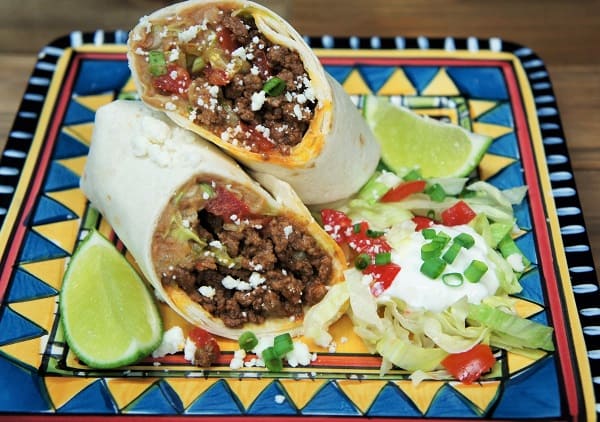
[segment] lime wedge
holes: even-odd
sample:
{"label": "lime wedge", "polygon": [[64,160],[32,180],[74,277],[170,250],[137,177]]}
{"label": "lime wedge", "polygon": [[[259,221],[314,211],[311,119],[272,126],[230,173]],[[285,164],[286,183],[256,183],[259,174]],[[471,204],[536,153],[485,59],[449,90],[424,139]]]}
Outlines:
{"label": "lime wedge", "polygon": [[142,279],[122,254],[102,235],[93,230],[82,242],[72,257],[66,271],[61,289],[59,307],[66,339],[73,352],[87,365],[94,368],[114,368],[131,364],[148,355],[160,345],[162,337],[162,321],[153,297]]}
{"label": "lime wedge", "polygon": [[383,97],[368,96],[365,101],[364,110],[365,118],[381,145],[382,153],[382,161],[392,170],[400,175],[404,174],[413,169],[419,168],[422,176],[426,178],[439,177],[459,177],[468,176],[477,166],[491,142],[491,138],[470,132],[459,126],[443,122],[424,116],[419,115],[408,109],[396,106]]}

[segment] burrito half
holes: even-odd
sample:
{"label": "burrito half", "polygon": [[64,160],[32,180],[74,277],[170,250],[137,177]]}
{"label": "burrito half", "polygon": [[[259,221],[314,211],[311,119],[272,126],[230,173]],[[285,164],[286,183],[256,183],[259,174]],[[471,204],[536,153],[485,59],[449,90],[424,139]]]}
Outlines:
{"label": "burrito half", "polygon": [[329,286],[342,280],[344,257],[340,249],[320,227],[288,184],[268,175],[259,176],[266,190],[244,172],[235,161],[213,145],[174,124],[161,113],[151,110],[140,102],[116,101],[98,110],[88,159],[80,186],[93,205],[101,212],[136,260],[141,270],[163,299],[185,319],[217,335],[236,339],[243,330],[251,330],[258,334],[299,333],[304,312],[323,298]]}
{"label": "burrito half", "polygon": [[339,84],[327,74],[314,53],[291,25],[267,8],[248,1],[189,0],[163,8],[143,18],[130,34],[128,46],[129,63],[142,100],[152,107],[166,112],[171,119],[214,143],[255,171],[271,174],[290,183],[306,204],[320,204],[349,197],[365,183],[375,169],[380,156],[378,144],[355,105]]}

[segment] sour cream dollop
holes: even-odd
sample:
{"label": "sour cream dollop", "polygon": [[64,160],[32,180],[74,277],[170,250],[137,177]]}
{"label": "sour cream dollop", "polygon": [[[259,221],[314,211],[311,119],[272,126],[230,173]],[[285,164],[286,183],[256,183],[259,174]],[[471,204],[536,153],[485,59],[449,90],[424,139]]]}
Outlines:
{"label": "sour cream dollop", "polygon": [[[452,238],[462,233],[466,233],[473,237],[475,243],[470,249],[462,248],[460,252],[452,264],[447,265],[443,274],[455,272],[462,274],[469,264],[475,259],[487,263],[488,270],[477,283],[472,283],[466,280],[459,286],[454,287],[446,285],[441,278],[432,279],[421,273],[420,268],[422,264],[421,253],[421,246],[429,242],[423,236],[421,232],[414,232],[399,240],[394,242],[391,258],[393,263],[398,264],[401,269],[389,287],[381,295],[402,299],[410,308],[420,308],[434,312],[440,312],[466,296],[470,303],[480,303],[482,299],[495,294],[500,284],[494,263],[487,258],[490,248],[482,237],[468,225],[453,226],[431,225],[432,229],[446,233]],[[451,240],[444,250],[449,247]]]}

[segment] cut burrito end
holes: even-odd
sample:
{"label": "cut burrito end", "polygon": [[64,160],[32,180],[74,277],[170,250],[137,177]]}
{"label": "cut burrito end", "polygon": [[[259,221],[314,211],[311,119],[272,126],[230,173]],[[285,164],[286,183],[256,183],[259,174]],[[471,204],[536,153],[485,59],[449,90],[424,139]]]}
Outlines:
{"label": "cut burrito end", "polygon": [[223,152],[138,102],[116,101],[98,110],[90,151],[81,183],[84,193],[112,226],[160,297],[189,322],[220,336],[236,338],[247,329],[259,334],[300,333],[304,312],[322,299],[331,285],[342,280],[345,258],[339,247],[318,225],[292,189],[284,182],[266,177],[264,189]]}
{"label": "cut burrito end", "polygon": [[177,123],[196,132],[235,154],[241,149],[245,157],[252,156],[257,160],[302,164],[320,152],[313,138],[321,136],[322,128],[328,123],[323,121],[324,112],[331,105],[331,93],[321,67],[313,65],[315,59],[310,51],[301,47],[304,43],[301,37],[279,17],[269,10],[252,2],[196,1],[178,3],[142,18],[129,37],[129,59],[142,99],[153,107],[167,112]]}

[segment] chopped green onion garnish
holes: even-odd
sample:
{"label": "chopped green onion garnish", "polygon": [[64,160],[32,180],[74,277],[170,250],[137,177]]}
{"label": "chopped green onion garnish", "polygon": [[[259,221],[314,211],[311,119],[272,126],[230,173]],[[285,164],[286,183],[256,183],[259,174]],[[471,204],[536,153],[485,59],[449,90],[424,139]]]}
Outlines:
{"label": "chopped green onion garnish", "polygon": [[426,216],[432,220],[435,220],[436,215],[434,210],[429,210],[426,214]]}
{"label": "chopped green onion garnish", "polygon": [[250,331],[247,331],[242,333],[238,339],[238,344],[240,348],[246,351],[249,351],[253,349],[258,343],[258,339],[254,333]]}
{"label": "chopped green onion garnish", "polygon": [[360,253],[362,254],[357,255],[354,262],[355,266],[358,270],[362,270],[366,268],[370,263],[371,259],[369,255],[364,253]]}
{"label": "chopped green onion garnish", "polygon": [[477,260],[473,260],[465,270],[464,275],[467,280],[472,283],[476,283],[480,281],[481,277],[487,272],[488,266],[484,262]]}
{"label": "chopped green onion garnish", "polygon": [[275,351],[273,346],[265,348],[262,352],[262,358],[265,364],[266,368],[270,371],[278,372],[283,369],[283,363],[281,357],[277,355]]}
{"label": "chopped green onion garnish", "polygon": [[199,57],[195,57],[192,63],[191,69],[191,73],[194,74],[200,72],[206,66],[206,62],[203,57],[197,56]]}
{"label": "chopped green onion garnish", "polygon": [[357,198],[366,200],[370,204],[374,204],[385,195],[386,192],[390,190],[389,186],[379,180],[382,172],[375,172],[363,186],[362,186],[357,195]]}
{"label": "chopped green onion garnish", "polygon": [[428,242],[430,243],[423,244],[421,247],[421,259],[426,260],[431,258],[435,258],[440,256],[442,249],[438,243],[434,242]]}
{"label": "chopped green onion garnish", "polygon": [[167,67],[165,57],[163,51],[149,51],[149,69],[150,73],[154,76],[159,76],[163,75],[167,73]]}
{"label": "chopped green onion garnish", "polygon": [[442,276],[442,281],[447,285],[451,287],[457,287],[463,284],[463,276],[459,273],[447,273]]}
{"label": "chopped green onion garnish", "polygon": [[269,96],[277,96],[282,94],[286,86],[286,82],[280,78],[276,77],[272,77],[264,84],[263,89]]}
{"label": "chopped green onion garnish", "polygon": [[458,243],[464,247],[465,249],[469,249],[474,245],[475,241],[474,239],[470,234],[466,233],[462,233],[460,234],[454,238],[454,242]]}
{"label": "chopped green onion garnish", "polygon": [[421,174],[419,170],[418,169],[414,169],[410,171],[405,175],[404,174],[403,180],[406,181],[422,180],[423,179]]}
{"label": "chopped green onion garnish", "polygon": [[443,255],[442,258],[445,261],[450,264],[452,264],[458,255],[462,247],[461,243],[453,242]]}
{"label": "chopped green onion garnish", "polygon": [[353,226],[353,233],[356,234],[360,233],[361,231],[361,224],[359,223],[355,223]]}
{"label": "chopped green onion garnish", "polygon": [[436,183],[426,188],[425,193],[430,196],[431,200],[435,202],[442,202],[446,197],[446,193],[442,185]]}
{"label": "chopped green onion garnish", "polygon": [[200,183],[199,187],[202,195],[202,198],[206,200],[213,198],[217,195],[215,191],[211,185],[206,183]]}
{"label": "chopped green onion garnish", "polygon": [[421,273],[432,279],[438,278],[442,273],[446,266],[446,262],[441,259],[442,258],[430,258],[424,261],[420,268]]}
{"label": "chopped green onion garnish", "polygon": [[436,237],[436,233],[435,229],[430,228],[426,228],[421,230],[422,235],[424,239],[431,240]]}
{"label": "chopped green onion garnish", "polygon": [[432,242],[438,244],[441,249],[442,247],[442,249],[447,245],[450,240],[450,236],[440,230],[432,240]]}
{"label": "chopped green onion garnish", "polygon": [[382,265],[389,264],[391,261],[391,253],[389,252],[384,252],[380,253],[377,253],[375,257],[375,264],[378,265]]}
{"label": "chopped green onion garnish", "polygon": [[383,231],[378,231],[370,229],[368,229],[366,230],[366,234],[368,237],[375,238],[379,237],[385,234],[384,233]]}
{"label": "chopped green onion garnish", "polygon": [[288,353],[293,350],[294,347],[292,337],[288,332],[283,334],[277,335],[274,339],[273,349],[275,353],[279,358],[284,357]]}

